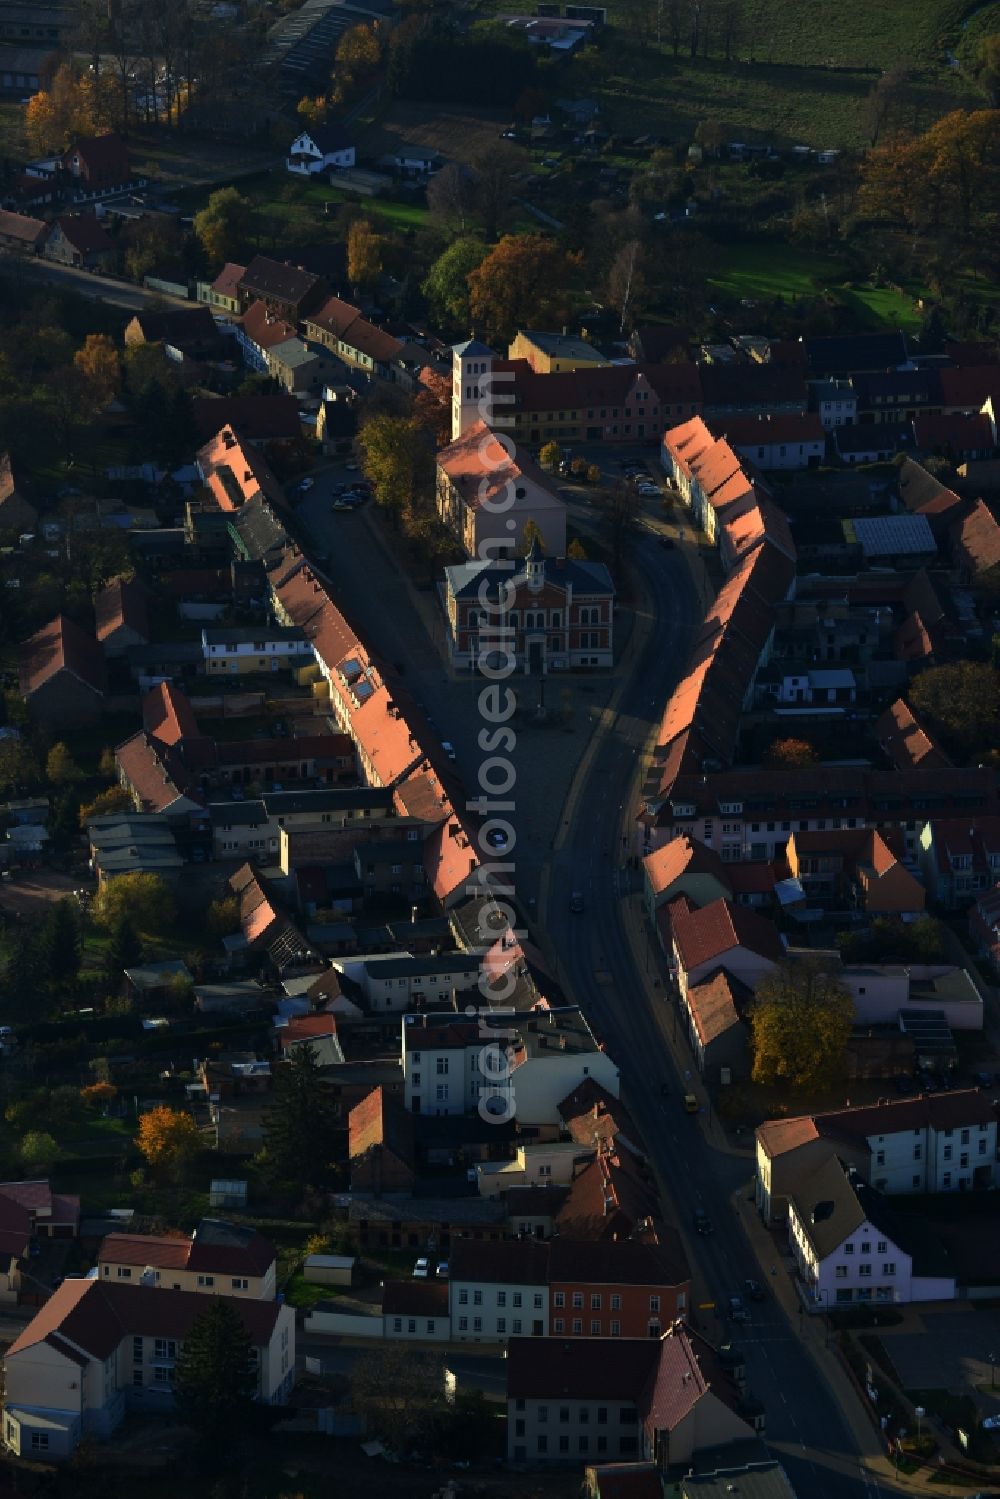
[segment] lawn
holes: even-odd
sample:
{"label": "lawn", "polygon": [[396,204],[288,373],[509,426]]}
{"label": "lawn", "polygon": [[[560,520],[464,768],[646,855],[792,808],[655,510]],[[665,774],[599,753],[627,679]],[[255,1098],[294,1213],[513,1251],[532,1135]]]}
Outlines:
{"label": "lawn", "polygon": [[738,299],[765,300],[779,296],[789,301],[829,294],[852,311],[854,322],[863,326],[916,328],[920,321],[920,314],[913,299],[886,288],[845,283],[843,265],[835,256],[776,242],[765,243],[730,243],[720,251],[722,263],[710,278],[710,285]]}
{"label": "lawn", "polygon": [[291,1276],[284,1288],[285,1299],[288,1304],[299,1309],[307,1309],[322,1301],[328,1300],[342,1293],[345,1288],[335,1286],[310,1283],[306,1281],[302,1272],[298,1271]]}
{"label": "lawn", "polygon": [[[818,148],[860,146],[866,143],[865,100],[877,76],[898,63],[911,71],[910,119],[925,123],[950,108],[982,104],[982,96],[961,73],[948,66],[947,51],[972,55],[980,37],[1000,27],[1000,0],[985,5],[964,33],[960,21],[975,7],[967,0],[819,0],[809,7],[796,0],[746,0],[744,22],[732,48],[732,62],[725,62],[721,36],[709,40],[709,56],[692,61],[685,46],[674,59],[665,21],[663,43],[641,33],[638,6],[623,0],[609,7],[612,24],[596,46],[586,49],[570,62],[556,92],[598,97],[614,130],[659,134],[676,143],[690,140],[699,121],[710,117],[733,129],[733,139],[768,139],[779,145],[808,144]],[[508,9],[500,0],[480,0],[481,15]]]}

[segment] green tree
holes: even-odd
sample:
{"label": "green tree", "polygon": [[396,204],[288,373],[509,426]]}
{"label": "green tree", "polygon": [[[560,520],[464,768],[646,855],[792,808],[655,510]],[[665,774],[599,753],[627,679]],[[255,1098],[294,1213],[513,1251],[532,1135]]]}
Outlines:
{"label": "green tree", "polygon": [[426,507],[430,497],[433,479],[433,452],[426,433],[414,418],[379,414],[369,419],[359,433],[363,471],[373,486],[377,502],[398,516],[407,517]]}
{"label": "green tree", "polygon": [[293,1048],[291,1058],[277,1069],[271,1099],[264,1113],[265,1140],[264,1161],[267,1170],[277,1182],[296,1182],[313,1189],[321,1189],[328,1181],[335,1148],[337,1121],[333,1099],[311,1045],[303,1044]]}
{"label": "green tree", "polygon": [[436,318],[452,326],[467,328],[469,321],[469,276],[481,264],[487,253],[487,247],[471,236],[455,239],[432,264],[421,287]]}
{"label": "green tree", "polygon": [[758,983],[755,1002],[750,1012],[753,1056],[753,1080],[767,1085],[783,1084],[794,1089],[820,1089],[843,1075],[855,1008],[851,994],[836,977],[807,962],[782,963]]}
{"label": "green tree", "polygon": [[26,1134],[20,1142],[18,1153],[22,1162],[29,1171],[48,1172],[60,1155],[59,1145],[51,1134],[43,1131],[33,1130]]}
{"label": "green tree", "polygon": [[917,712],[926,716],[934,727],[957,746],[968,752],[991,749],[996,745],[1000,719],[1000,673],[986,663],[965,660],[927,669],[918,677],[910,689],[910,701]]}
{"label": "green tree", "polygon": [[16,927],[8,947],[8,958],[3,987],[4,1011],[14,1019],[26,1020],[32,1018],[36,1004],[39,984],[44,981],[45,975],[41,967],[35,931],[31,928]]}
{"label": "green tree", "polygon": [[88,823],[102,816],[115,812],[133,809],[133,800],[130,794],[123,786],[115,785],[99,793],[89,802],[82,805],[79,812],[79,822],[81,827],[86,827]]}
{"label": "green tree", "polygon": [[46,778],[56,786],[65,786],[82,779],[82,774],[66,744],[58,741],[49,752],[46,762]]}
{"label": "green tree", "polygon": [[113,920],[109,928],[109,939],[104,956],[104,970],[107,981],[114,987],[120,986],[124,970],[140,962],[144,953],[143,943],[132,919],[127,912],[121,912]]}
{"label": "green tree", "polygon": [[96,920],[109,931],[125,915],[141,933],[160,935],[172,926],[176,915],[176,908],[172,892],[164,880],[156,874],[140,872],[121,875],[107,881],[101,887],[93,905],[93,913]]}
{"label": "green tree", "polygon": [[194,216],[194,231],[209,260],[215,264],[236,259],[251,237],[252,208],[250,203],[233,185],[213,191],[204,208]]}
{"label": "green tree", "polygon": [[527,555],[536,537],[542,545],[545,541],[538,523],[532,518],[528,518],[522,530],[521,541],[521,551]]}
{"label": "green tree", "polygon": [[206,1310],[192,1325],[179,1352],[174,1369],[174,1391],[179,1418],[193,1429],[223,1457],[227,1456],[236,1442],[247,1434],[255,1419],[254,1404],[258,1383],[252,1345],[246,1326],[238,1312],[224,1298],[206,1298]]}
{"label": "green tree", "polygon": [[39,945],[41,958],[50,982],[58,988],[66,986],[76,979],[80,967],[82,954],[80,925],[76,906],[72,900],[64,899],[55,903],[50,909],[42,925]]}
{"label": "green tree", "polygon": [[206,927],[211,937],[220,938],[235,932],[239,927],[239,903],[234,895],[221,897],[209,905],[206,915]]}

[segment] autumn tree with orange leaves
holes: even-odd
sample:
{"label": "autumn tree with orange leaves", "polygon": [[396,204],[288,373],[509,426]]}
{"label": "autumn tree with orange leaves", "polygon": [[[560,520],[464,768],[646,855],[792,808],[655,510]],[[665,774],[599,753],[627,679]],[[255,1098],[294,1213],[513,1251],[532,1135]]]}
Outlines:
{"label": "autumn tree with orange leaves", "polygon": [[140,1115],[136,1140],[139,1150],[154,1169],[162,1169],[171,1174],[180,1176],[189,1160],[202,1148],[203,1141],[197,1126],[189,1114],[160,1105]]}
{"label": "autumn tree with orange leaves", "polygon": [[564,323],[572,303],[573,290],[582,266],[582,255],[565,251],[556,241],[541,235],[505,235],[469,276],[470,313],[473,324],[490,340],[506,344],[519,328],[547,327]]}

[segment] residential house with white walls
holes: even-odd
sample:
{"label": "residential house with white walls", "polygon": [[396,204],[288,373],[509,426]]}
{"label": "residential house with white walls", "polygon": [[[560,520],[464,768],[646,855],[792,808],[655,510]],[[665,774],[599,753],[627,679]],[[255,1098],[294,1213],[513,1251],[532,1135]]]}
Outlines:
{"label": "residential house with white walls", "polygon": [[865,1184],[852,1167],[846,1167],[834,1154],[797,1185],[789,1200],[788,1236],[805,1305],[818,1312],[853,1304],[885,1305],[955,1299],[956,1276],[949,1268],[947,1250],[919,1231],[916,1222],[892,1212],[883,1195]]}

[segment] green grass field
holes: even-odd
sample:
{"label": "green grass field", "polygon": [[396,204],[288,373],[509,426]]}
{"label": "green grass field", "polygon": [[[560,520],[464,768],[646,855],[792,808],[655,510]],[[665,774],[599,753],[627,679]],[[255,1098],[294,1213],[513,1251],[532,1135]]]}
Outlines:
{"label": "green grass field", "polygon": [[752,244],[733,242],[720,252],[723,262],[710,279],[710,285],[727,294],[742,299],[765,300],[781,296],[787,301],[827,294],[851,309],[854,322],[862,326],[916,328],[921,319],[914,297],[905,297],[887,288],[853,284],[846,287],[844,266],[836,257],[808,249],[774,243]]}
{"label": "green grass field", "polygon": [[[734,138],[768,140],[779,146],[800,143],[822,148],[861,146],[866,140],[865,101],[875,79],[886,69],[901,64],[911,72],[911,96],[904,124],[925,125],[951,108],[984,106],[983,96],[963,73],[948,66],[948,52],[971,63],[980,37],[1000,29],[1000,0],[988,0],[981,8],[972,0],[812,0],[747,0],[728,64],[724,59],[722,38],[717,34],[709,41],[708,56],[692,62],[686,42],[675,60],[665,20],[661,43],[655,36],[655,9],[619,0],[609,6],[610,27],[597,46],[581,52],[569,63],[554,92],[597,96],[614,130],[659,134],[674,142],[689,141],[701,119],[713,119],[734,130]],[[501,0],[480,0],[479,13],[484,16],[510,8]],[[653,15],[653,33],[644,35],[639,17],[644,11]]]}

